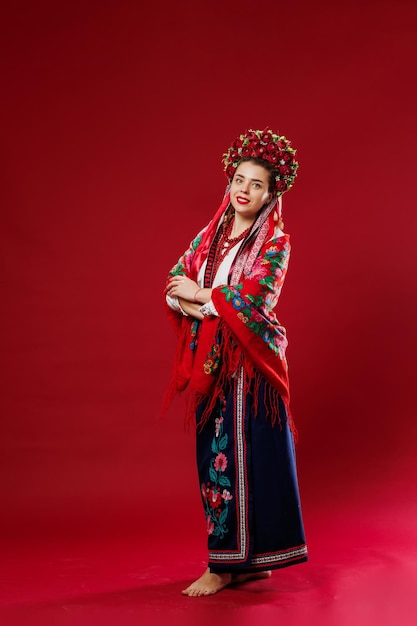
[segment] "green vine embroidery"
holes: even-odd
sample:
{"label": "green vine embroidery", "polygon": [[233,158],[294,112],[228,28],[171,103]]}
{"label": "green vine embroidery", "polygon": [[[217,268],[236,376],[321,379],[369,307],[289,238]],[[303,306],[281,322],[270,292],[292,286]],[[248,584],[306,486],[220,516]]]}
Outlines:
{"label": "green vine embroidery", "polygon": [[217,536],[223,538],[228,531],[226,524],[229,504],[233,497],[229,490],[231,483],[225,472],[228,465],[228,461],[224,451],[227,447],[228,441],[228,437],[227,433],[223,434],[223,415],[215,419],[215,435],[212,441],[211,449],[214,456],[211,460],[209,470],[209,482],[201,484],[201,491],[206,513],[207,531],[209,535]]}

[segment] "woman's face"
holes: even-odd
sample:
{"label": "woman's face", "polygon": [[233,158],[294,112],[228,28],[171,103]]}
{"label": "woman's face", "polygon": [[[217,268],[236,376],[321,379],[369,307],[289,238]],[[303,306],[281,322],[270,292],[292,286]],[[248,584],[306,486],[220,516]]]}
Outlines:
{"label": "woman's face", "polygon": [[236,213],[247,219],[255,219],[261,209],[265,203],[269,202],[272,196],[268,189],[269,185],[269,172],[262,166],[250,161],[243,161],[237,168],[231,184],[230,193],[230,201]]}

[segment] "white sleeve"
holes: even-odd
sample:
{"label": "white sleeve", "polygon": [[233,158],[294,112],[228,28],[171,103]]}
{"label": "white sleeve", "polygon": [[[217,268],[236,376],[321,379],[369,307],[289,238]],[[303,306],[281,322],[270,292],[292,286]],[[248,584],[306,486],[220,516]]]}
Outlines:
{"label": "white sleeve", "polygon": [[171,309],[175,311],[180,312],[185,316],[189,316],[188,315],[182,308],[179,303],[178,297],[174,296],[175,297],[172,297],[167,294],[166,297],[166,301],[168,305]]}
{"label": "white sleeve", "polygon": [[200,312],[205,316],[212,315],[218,316],[218,313],[212,301],[210,300],[199,308]]}

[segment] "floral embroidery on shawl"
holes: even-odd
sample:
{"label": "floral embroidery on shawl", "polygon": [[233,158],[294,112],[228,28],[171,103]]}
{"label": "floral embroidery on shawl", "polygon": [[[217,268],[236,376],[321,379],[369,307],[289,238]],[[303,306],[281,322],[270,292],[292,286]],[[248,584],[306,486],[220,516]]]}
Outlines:
{"label": "floral embroidery on shawl", "polygon": [[190,348],[193,352],[196,347],[197,347],[198,343],[198,337],[197,337],[199,325],[200,324],[199,320],[195,319],[191,324],[190,331],[191,339]]}
{"label": "floral embroidery on shawl", "polygon": [[191,266],[195,251],[200,244],[204,233],[207,227],[206,227],[194,238],[189,247],[178,261],[174,267],[170,270],[169,274],[170,276],[187,275],[189,276],[191,268]]}
{"label": "floral embroidery on shawl", "polygon": [[221,361],[220,344],[219,339],[216,340],[211,349],[203,366],[204,372],[206,374],[214,374],[219,366]]}
{"label": "floral embroidery on shawl", "polygon": [[256,280],[262,293],[252,294],[250,288],[245,291],[245,282],[235,286],[224,285],[220,288],[220,292],[224,294],[226,302],[231,304],[237,312],[237,318],[251,331],[265,342],[266,346],[282,359],[285,359],[285,351],[287,344],[285,328],[279,324],[273,310],[278,301],[288,264],[290,245],[286,240],[283,247],[273,244],[267,247],[263,256],[257,258],[248,279],[250,287]]}

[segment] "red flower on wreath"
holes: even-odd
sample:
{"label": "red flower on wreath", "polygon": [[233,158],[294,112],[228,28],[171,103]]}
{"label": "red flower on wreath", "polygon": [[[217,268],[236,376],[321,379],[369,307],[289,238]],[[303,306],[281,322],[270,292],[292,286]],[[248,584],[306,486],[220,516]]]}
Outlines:
{"label": "red flower on wreath", "polygon": [[291,173],[291,169],[288,165],[284,165],[279,167],[279,171],[282,176],[289,176]]}

